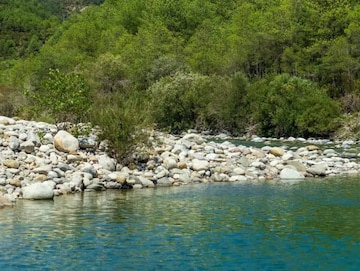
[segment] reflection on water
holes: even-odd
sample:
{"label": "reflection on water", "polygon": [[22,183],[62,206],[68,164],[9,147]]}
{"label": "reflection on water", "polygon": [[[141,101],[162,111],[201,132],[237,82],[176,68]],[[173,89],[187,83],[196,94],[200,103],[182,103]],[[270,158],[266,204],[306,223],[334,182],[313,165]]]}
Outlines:
{"label": "reflection on water", "polygon": [[327,179],[322,181],[311,180],[292,185],[246,184],[216,184],[128,191],[111,191],[70,195],[58,197],[53,201],[19,201],[14,208],[0,209],[0,270],[24,269],[39,270],[306,270],[356,270],[360,263],[359,257],[360,253],[360,200],[358,196],[360,191],[360,181],[352,179]]}

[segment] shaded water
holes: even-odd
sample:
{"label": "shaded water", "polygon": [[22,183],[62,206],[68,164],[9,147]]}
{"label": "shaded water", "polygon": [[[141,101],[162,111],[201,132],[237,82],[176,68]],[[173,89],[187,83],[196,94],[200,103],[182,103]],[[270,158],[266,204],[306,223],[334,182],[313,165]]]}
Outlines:
{"label": "shaded water", "polygon": [[270,270],[358,270],[360,266],[360,179],[326,179],[322,180],[308,180],[292,185],[246,184],[215,184],[128,191],[109,191],[97,193],[88,193],[57,197],[54,201],[18,201],[15,207],[0,210],[0,270]]}

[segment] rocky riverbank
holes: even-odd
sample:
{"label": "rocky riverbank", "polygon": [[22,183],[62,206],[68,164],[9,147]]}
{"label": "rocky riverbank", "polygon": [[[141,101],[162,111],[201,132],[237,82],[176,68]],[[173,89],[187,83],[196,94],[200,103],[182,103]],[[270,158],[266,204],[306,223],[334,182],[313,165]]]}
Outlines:
{"label": "rocky riverbank", "polygon": [[[107,155],[105,142],[99,142],[95,132],[90,129],[86,135],[76,137],[59,126],[38,122],[0,117],[0,206],[10,205],[18,199],[51,199],[55,196],[69,193],[95,191],[110,189],[136,189],[183,185],[193,183],[224,182],[257,182],[261,181],[284,182],[291,180],[300,180],[306,177],[316,177],[358,174],[360,166],[357,152],[339,152],[334,148],[325,148],[329,142],[308,142],[304,139],[299,139],[304,146],[291,148],[266,145],[260,148],[242,146],[231,143],[224,138],[218,142],[199,134],[191,133],[180,136],[175,136],[154,132],[150,138],[151,146],[133,155],[135,163],[128,167],[123,166]],[[254,136],[253,142],[265,140]]]}

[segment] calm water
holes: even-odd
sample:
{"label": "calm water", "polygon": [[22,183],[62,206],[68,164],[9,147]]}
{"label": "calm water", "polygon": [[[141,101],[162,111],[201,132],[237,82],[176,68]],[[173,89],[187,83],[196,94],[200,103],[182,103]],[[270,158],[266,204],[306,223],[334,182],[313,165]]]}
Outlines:
{"label": "calm water", "polygon": [[14,208],[0,209],[0,270],[360,270],[360,180],[340,179],[310,180],[291,185],[247,184],[224,184],[194,185],[182,187],[125,191],[112,191],[72,195],[59,197],[52,201],[19,201]]}

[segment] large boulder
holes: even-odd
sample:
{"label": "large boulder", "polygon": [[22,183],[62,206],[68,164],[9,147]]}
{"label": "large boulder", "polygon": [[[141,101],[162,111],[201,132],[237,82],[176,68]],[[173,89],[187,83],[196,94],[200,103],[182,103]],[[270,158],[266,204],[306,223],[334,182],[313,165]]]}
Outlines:
{"label": "large boulder", "polygon": [[24,200],[25,199],[41,200],[46,199],[53,199],[54,195],[53,185],[45,182],[43,183],[35,183],[25,187],[22,190]]}
{"label": "large boulder", "polygon": [[54,137],[54,145],[57,150],[64,152],[71,153],[75,153],[78,149],[79,151],[79,141],[74,136],[67,132],[63,130],[60,130]]}

